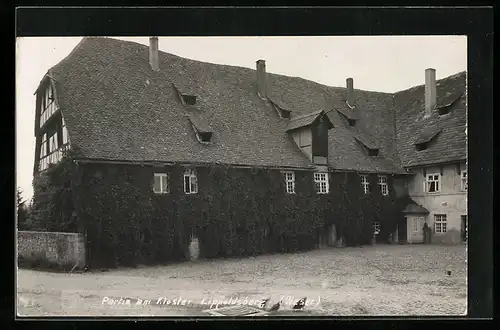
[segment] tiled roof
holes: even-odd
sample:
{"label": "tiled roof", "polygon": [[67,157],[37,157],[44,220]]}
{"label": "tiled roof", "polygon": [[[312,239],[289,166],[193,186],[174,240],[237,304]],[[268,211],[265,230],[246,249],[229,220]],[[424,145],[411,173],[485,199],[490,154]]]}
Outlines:
{"label": "tiled roof", "polygon": [[189,114],[191,115],[187,115],[190,121],[198,132],[203,133],[211,133],[214,131],[213,130],[205,120],[199,116],[195,114]]}
{"label": "tiled roof", "polygon": [[439,126],[436,125],[422,131],[417,137],[417,138],[414,143],[415,145],[420,144],[427,143],[429,142],[437,136],[442,130]]}
{"label": "tiled roof", "polygon": [[429,212],[428,210],[414,201],[410,198],[408,196],[408,202],[402,212],[404,213],[423,214],[428,214]]}
{"label": "tiled roof", "polygon": [[[408,167],[444,162],[461,161],[466,160],[466,73],[462,72],[437,81],[437,106],[429,118],[424,118],[425,108],[425,89],[423,85],[412,88],[408,90],[396,93],[394,97],[394,104],[396,112],[396,131],[399,157],[403,166]],[[415,145],[422,133],[424,137],[420,140],[424,140],[434,135],[434,139],[425,150],[417,151]],[[448,114],[440,117],[438,107],[453,103]]]}
{"label": "tiled roof", "polygon": [[321,111],[315,111],[311,113],[304,114],[294,117],[292,117],[289,123],[286,128],[286,132],[291,131],[296,129],[299,128],[311,125],[320,115],[324,114],[324,111],[320,110]]}
{"label": "tiled roof", "polygon": [[[329,129],[329,165],[334,169],[394,173],[402,172],[396,141],[400,144],[400,158],[407,164],[415,159],[415,153],[405,138],[416,135],[418,129],[427,126],[416,120],[423,100],[423,90],[417,89],[394,94],[355,90],[354,110],[347,107],[345,100],[346,88],[326,86],[300,78],[267,73],[268,100],[261,99],[256,92],[255,70],[239,67],[199,62],[159,51],[160,71],[152,71],[149,64],[149,49],[145,45],[108,38],[85,37],[71,54],[47,72],[53,78],[59,104],[73,145],[79,147],[86,158],[104,160],[213,163],[259,166],[313,168],[313,164],[299,149],[286,131],[299,123],[301,115],[324,111],[335,128]],[[342,119],[340,113],[332,109],[353,110],[357,118],[356,127],[360,127],[380,146],[379,157],[369,157],[357,141],[358,130],[348,126]],[[200,127],[209,127],[215,133],[209,145],[198,143],[189,118],[194,118]],[[196,96],[196,104],[192,106],[184,105],[178,98],[177,90],[182,94]],[[464,121],[458,114],[464,111],[461,103],[449,115],[458,126]],[[449,158],[462,156],[457,148],[463,144],[458,138],[450,151],[443,153]],[[292,112],[292,119],[281,119],[271,104]],[[435,143],[441,147],[441,137],[450,138],[446,127]],[[315,115],[302,117],[304,123]],[[444,94],[438,85],[438,96]],[[395,110],[399,118],[395,120]]]}
{"label": "tiled roof", "polygon": [[279,99],[276,99],[272,96],[267,96],[268,100],[276,106],[283,110],[288,111],[292,111],[291,107],[283,101]]}
{"label": "tiled roof", "polygon": [[353,133],[356,140],[363,144],[366,148],[376,150],[376,149],[380,149],[380,145],[376,139],[368,132],[357,126],[355,130],[354,128],[354,133]]}
{"label": "tiled roof", "polygon": [[338,111],[347,118],[352,120],[356,120],[358,119],[357,112],[356,108],[351,108],[346,104],[345,104],[335,109]]}

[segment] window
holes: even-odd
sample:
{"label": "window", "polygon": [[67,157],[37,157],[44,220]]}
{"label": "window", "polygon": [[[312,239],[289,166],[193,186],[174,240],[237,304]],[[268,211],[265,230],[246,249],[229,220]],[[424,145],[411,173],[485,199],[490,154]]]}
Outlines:
{"label": "window", "polygon": [[290,119],[291,115],[291,111],[281,109],[280,112],[280,114],[281,118]]}
{"label": "window", "polygon": [[461,190],[463,191],[467,191],[467,186],[468,182],[467,175],[467,170],[463,170],[462,172],[461,170]]}
{"label": "window", "polygon": [[348,117],[348,125],[352,127],[355,126],[356,122],[356,120],[354,119],[349,119]]}
{"label": "window", "polygon": [[303,129],[298,132],[299,147],[303,147],[310,146],[312,143],[312,137],[309,129]]}
{"label": "window", "polygon": [[447,218],[445,214],[436,214],[435,216],[434,214],[435,233],[446,233],[447,229]]}
{"label": "window", "polygon": [[328,173],[314,173],[314,180],[316,189],[316,193],[321,194],[327,194],[329,191]]}
{"label": "window", "polygon": [[294,172],[284,172],[286,189],[286,192],[290,194],[295,194],[295,177]]}
{"label": "window", "polygon": [[45,89],[45,91],[41,96],[41,106],[40,125],[43,125],[55,111],[56,110],[55,105],[53,102],[54,100],[52,89],[51,85],[47,85],[49,86]]}
{"label": "window", "polygon": [[361,183],[365,194],[368,194],[369,192],[369,183],[367,175],[360,175],[361,179]]}
{"label": "window", "polygon": [[40,158],[42,158],[46,156],[47,154],[47,134],[43,134],[42,139],[40,155]]}
{"label": "window", "polygon": [[428,143],[426,142],[424,143],[419,143],[414,146],[416,146],[416,150],[418,151],[422,151],[427,149],[428,147]]}
{"label": "window", "polygon": [[381,175],[379,176],[378,177],[378,184],[380,187],[382,194],[382,195],[387,196],[388,194],[388,189],[387,176],[383,176]]}
{"label": "window", "polygon": [[378,235],[380,232],[380,226],[379,222],[374,222],[373,225],[374,235]]}
{"label": "window", "polygon": [[62,119],[62,143],[63,145],[69,142],[68,133],[65,123],[65,121],[63,117]]}
{"label": "window", "polygon": [[191,170],[187,170],[184,174],[184,190],[186,194],[194,194],[198,192],[198,188],[196,172],[195,171],[190,169]]}
{"label": "window", "polygon": [[188,105],[195,105],[196,101],[196,96],[192,95],[188,95],[182,94],[182,98],[184,103]]}
{"label": "window", "polygon": [[200,142],[208,143],[211,142],[212,132],[197,132],[198,138]]}
{"label": "window", "polygon": [[273,107],[277,112],[280,117],[281,118],[286,119],[290,119],[291,113],[291,111],[287,110],[285,110],[276,105],[277,104],[271,103]]}
{"label": "window", "polygon": [[427,181],[426,179],[427,185],[426,183],[427,188],[427,192],[431,193],[435,193],[440,191],[440,174],[427,174]]}
{"label": "window", "polygon": [[169,193],[168,176],[168,174],[164,173],[154,173],[154,178],[153,191],[158,194],[162,194]]}
{"label": "window", "polygon": [[49,151],[50,153],[55,152],[58,148],[57,132],[56,131],[49,139]]}
{"label": "window", "polygon": [[371,157],[375,157],[379,155],[379,150],[377,149],[368,149],[368,155]]}

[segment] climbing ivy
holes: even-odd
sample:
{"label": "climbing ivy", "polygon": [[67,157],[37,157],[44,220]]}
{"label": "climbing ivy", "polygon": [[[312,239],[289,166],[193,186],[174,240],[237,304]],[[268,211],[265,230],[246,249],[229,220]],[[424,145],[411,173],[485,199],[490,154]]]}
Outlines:
{"label": "climbing ivy", "polygon": [[[392,178],[389,176],[389,196],[382,196],[377,185],[376,176],[370,177],[371,193],[364,195],[357,173],[330,172],[330,194],[316,194],[312,171],[295,171],[296,194],[286,194],[283,176],[279,170],[237,168],[219,165],[196,168],[199,190],[197,194],[183,194],[183,175],[185,167],[178,165],[159,167],[135,165],[100,164],[86,164],[75,162],[69,156],[38,179],[37,200],[38,216],[45,219],[45,230],[84,230],[87,241],[87,256],[91,267],[115,267],[186,260],[191,236],[199,237],[201,258],[223,258],[310,250],[317,246],[319,234],[335,223],[338,236],[343,235],[346,245],[358,245],[370,243],[373,233],[373,220],[380,222],[382,237],[395,230],[398,209],[392,186]],[[168,173],[170,193],[166,194],[155,194],[152,189],[154,172]]]}
{"label": "climbing ivy", "polygon": [[40,173],[35,174],[33,181],[33,187],[34,191],[31,218],[31,226],[28,230],[50,231],[73,232],[80,230],[78,226],[77,217],[73,203],[74,193],[72,187],[73,179],[76,173],[76,168],[73,159],[81,154],[77,149],[64,152],[61,161],[57,164],[50,165],[48,169]]}

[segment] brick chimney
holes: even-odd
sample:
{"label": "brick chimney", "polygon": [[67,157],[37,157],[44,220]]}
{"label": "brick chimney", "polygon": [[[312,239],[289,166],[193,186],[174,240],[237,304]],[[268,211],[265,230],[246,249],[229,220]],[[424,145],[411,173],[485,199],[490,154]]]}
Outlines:
{"label": "brick chimney", "polygon": [[436,72],[434,68],[429,68],[425,70],[425,116],[430,116],[436,105]]}
{"label": "brick chimney", "polygon": [[346,81],[346,86],[347,92],[346,99],[348,103],[349,106],[353,107],[355,98],[354,97],[353,78],[347,78]]}
{"label": "brick chimney", "polygon": [[158,44],[158,37],[150,37],[149,40],[149,45],[150,43],[149,50],[149,61],[151,68],[155,71],[159,71],[159,65]]}
{"label": "brick chimney", "polygon": [[260,97],[265,98],[267,97],[266,80],[266,69],[265,60],[261,60],[256,61],[256,69],[257,87],[257,91]]}

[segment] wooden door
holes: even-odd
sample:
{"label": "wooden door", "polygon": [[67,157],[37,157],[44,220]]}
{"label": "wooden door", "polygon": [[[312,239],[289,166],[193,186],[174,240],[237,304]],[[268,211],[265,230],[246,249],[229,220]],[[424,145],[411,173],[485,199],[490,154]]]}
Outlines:
{"label": "wooden door", "polygon": [[409,221],[408,222],[408,241],[413,244],[418,243],[423,243],[424,239],[423,231],[424,221],[424,217],[415,215],[413,216],[408,217]]}

